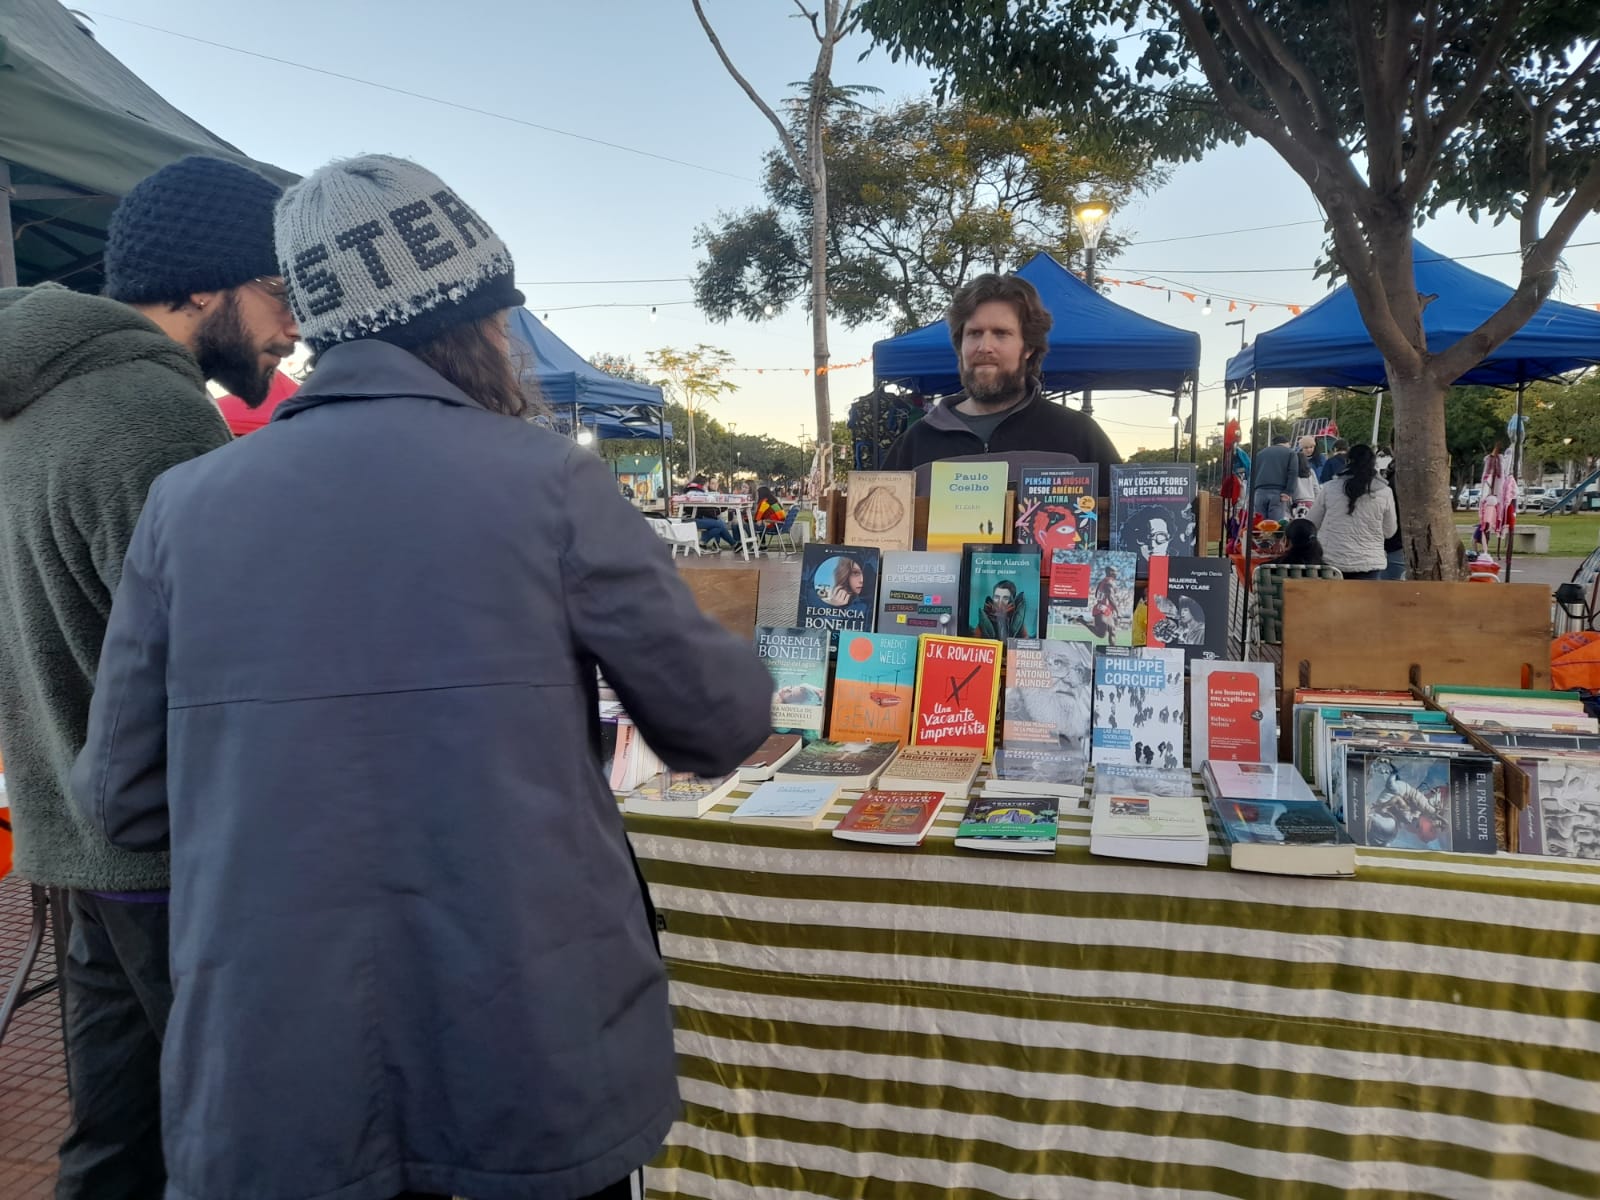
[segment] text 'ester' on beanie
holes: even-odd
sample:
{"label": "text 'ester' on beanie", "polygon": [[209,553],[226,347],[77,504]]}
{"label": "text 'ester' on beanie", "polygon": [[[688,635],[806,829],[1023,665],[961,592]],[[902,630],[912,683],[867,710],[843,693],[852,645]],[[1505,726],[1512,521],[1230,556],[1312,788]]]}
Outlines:
{"label": "text 'ester' on beanie", "polygon": [[506,246],[481,217],[435,175],[411,161],[383,155],[370,155],[332,162],[287,191],[278,206],[275,225],[279,257],[303,339],[318,352],[343,341],[374,338],[405,346],[420,345],[450,328],[524,303],[514,284],[514,265]]}

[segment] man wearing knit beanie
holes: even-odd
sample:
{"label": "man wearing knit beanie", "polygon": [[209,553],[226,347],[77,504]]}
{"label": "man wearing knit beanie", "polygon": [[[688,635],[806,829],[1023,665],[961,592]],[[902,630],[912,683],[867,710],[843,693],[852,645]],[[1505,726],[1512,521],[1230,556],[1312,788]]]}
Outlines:
{"label": "man wearing knit beanie", "polygon": [[153,480],[171,466],[224,445],[230,437],[204,386],[209,375],[247,398],[263,395],[279,356],[289,353],[298,335],[272,251],[272,210],[280,189],[252,171],[222,160],[189,157],[135,185],[111,216],[105,260],[106,298],[47,284],[0,293],[0,643],[0,727],[15,836],[15,870],[31,882],[63,890],[72,920],[69,955],[61,970],[73,1124],[61,1149],[57,1200],[150,1200],[163,1194],[165,1175],[159,1123],[158,1063],[170,1001],[166,857],[120,851],[70,811],[67,799],[72,762],[84,739],[95,672],[130,537]]}
{"label": "man wearing knit beanie", "polygon": [[632,509],[599,456],[529,421],[507,343],[504,309],[518,302],[511,254],[481,214],[434,174],[402,159],[368,156],[329,164],[286,193],[277,210],[277,249],[304,337],[318,351],[314,374],[261,431],[168,473],[150,495],[110,621],[86,745],[72,777],[76,811],[123,848],[171,851],[173,1001],[162,1084],[170,1200],[471,1197],[475,1200],[627,1200],[629,1173],[654,1156],[679,1110],[672,1023],[651,908],[597,754],[596,664],[626,702],[640,733],[674,770],[725,775],[770,734],[771,678],[751,648],[700,613],[662,544]]}

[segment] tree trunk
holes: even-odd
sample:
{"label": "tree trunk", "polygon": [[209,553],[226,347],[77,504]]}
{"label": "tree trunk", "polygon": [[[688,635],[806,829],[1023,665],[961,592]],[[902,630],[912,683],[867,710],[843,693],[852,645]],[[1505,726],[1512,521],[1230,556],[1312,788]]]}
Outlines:
{"label": "tree trunk", "polygon": [[818,482],[818,497],[831,485],[833,460],[832,431],[828,365],[830,358],[828,335],[827,241],[828,202],[826,192],[826,170],[819,144],[813,143],[809,151],[812,158],[812,219],[811,236],[813,356],[813,377],[819,459]]}
{"label": "tree trunk", "polygon": [[1395,486],[1402,535],[1410,575],[1412,579],[1458,581],[1465,577],[1464,550],[1449,497],[1450,464],[1445,435],[1445,399],[1447,390],[1427,377],[1406,379],[1393,364],[1386,364],[1395,411],[1394,428]]}

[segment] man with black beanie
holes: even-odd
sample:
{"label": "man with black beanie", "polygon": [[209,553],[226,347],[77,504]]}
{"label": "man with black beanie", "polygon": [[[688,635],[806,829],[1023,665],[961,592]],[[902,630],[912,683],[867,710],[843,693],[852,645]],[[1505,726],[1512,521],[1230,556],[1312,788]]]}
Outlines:
{"label": "man with black beanie", "polygon": [[291,352],[298,337],[274,254],[273,208],[281,189],[255,172],[223,160],[193,156],[165,168],[133,187],[111,216],[105,255],[106,297],[95,297],[52,285],[0,290],[0,555],[0,728],[15,835],[15,870],[32,883],[66,890],[72,925],[62,970],[72,1125],[61,1149],[57,1200],[157,1200],[166,1188],[159,1111],[159,1059],[170,1003],[166,857],[120,851],[68,806],[68,776],[85,736],[95,674],[128,543],[152,482],[169,467],[218,447],[231,439],[204,386],[209,377],[256,404],[264,399],[279,359]]}

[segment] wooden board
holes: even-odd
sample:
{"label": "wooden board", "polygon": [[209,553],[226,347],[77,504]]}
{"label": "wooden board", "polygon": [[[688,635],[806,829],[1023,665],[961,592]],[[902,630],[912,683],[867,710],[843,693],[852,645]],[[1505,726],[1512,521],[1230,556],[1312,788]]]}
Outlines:
{"label": "wooden board", "polygon": [[756,567],[724,568],[679,566],[679,574],[691,591],[700,610],[721,624],[732,633],[752,641],[757,622],[760,572]]}

